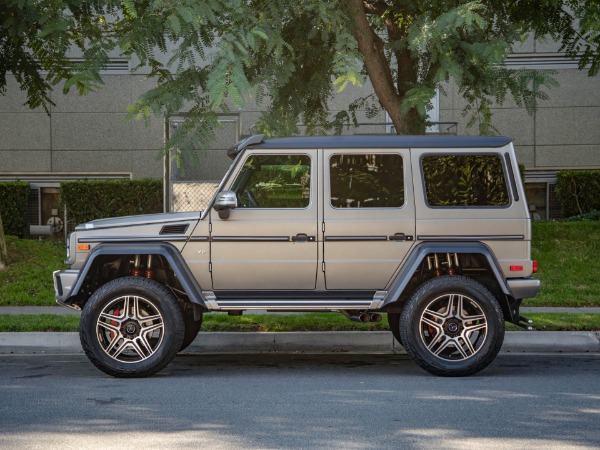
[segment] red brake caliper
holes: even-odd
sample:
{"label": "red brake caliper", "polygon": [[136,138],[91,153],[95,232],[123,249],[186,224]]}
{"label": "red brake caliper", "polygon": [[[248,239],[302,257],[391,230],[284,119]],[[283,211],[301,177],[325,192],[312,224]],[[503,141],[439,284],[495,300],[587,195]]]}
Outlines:
{"label": "red brake caliper", "polygon": [[[111,343],[113,341],[115,336],[115,332],[114,331],[110,331],[110,339]],[[119,308],[117,308],[112,312],[113,314],[118,316],[120,313],[120,312]],[[110,323],[111,325],[116,326],[118,325],[118,322],[114,320],[111,320]]]}

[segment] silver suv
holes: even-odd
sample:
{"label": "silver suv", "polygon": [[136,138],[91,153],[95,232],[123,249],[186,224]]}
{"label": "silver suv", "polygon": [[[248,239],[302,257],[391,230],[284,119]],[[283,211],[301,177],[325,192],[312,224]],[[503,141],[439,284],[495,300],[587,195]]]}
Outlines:
{"label": "silver suv", "polygon": [[497,356],[503,342],[506,321],[525,326],[527,321],[518,313],[522,299],[537,295],[541,283],[531,276],[537,269],[531,258],[531,228],[527,204],[511,140],[505,137],[389,136],[300,137],[265,140],[261,134],[246,139],[227,152],[234,161],[207,209],[201,212],[162,214],[97,220],[78,226],[69,239],[67,262],[72,268],[53,273],[57,303],[82,311],[80,330],[82,346],[90,360],[102,371],[117,377],[140,377],[157,373],[197,337],[204,312],[225,311],[235,315],[247,310],[340,312],[355,321],[378,321],[386,313],[392,333],[415,361],[431,373],[447,376],[471,375],[486,367]]}

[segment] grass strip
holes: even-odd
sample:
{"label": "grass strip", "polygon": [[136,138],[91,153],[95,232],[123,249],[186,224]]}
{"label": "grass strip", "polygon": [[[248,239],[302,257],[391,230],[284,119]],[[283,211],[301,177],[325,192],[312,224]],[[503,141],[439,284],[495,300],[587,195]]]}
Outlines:
{"label": "grass strip", "polygon": [[[378,323],[356,323],[351,321],[339,314],[317,313],[282,315],[269,314],[265,315],[246,315],[239,317],[229,316],[225,314],[205,314],[201,331],[210,332],[293,332],[316,331],[389,331],[386,319]],[[70,315],[66,316],[46,315],[0,315],[0,332],[60,332],[77,331],[79,324],[79,316]],[[534,322],[534,327],[540,331],[600,331],[600,314],[577,314],[541,313],[528,315]],[[507,330],[515,331],[523,329],[511,324],[507,324]]]}

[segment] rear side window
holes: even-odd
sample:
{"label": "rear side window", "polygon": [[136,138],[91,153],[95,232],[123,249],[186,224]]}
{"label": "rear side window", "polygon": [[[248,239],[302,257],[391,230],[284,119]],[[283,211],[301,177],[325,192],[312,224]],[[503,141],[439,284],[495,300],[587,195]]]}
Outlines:
{"label": "rear side window", "polygon": [[500,207],[509,205],[509,197],[501,159],[499,155],[430,155],[422,157],[422,168],[425,186],[426,200],[429,206],[436,207]]}
{"label": "rear side window", "polygon": [[396,154],[359,154],[353,153],[332,155],[329,162],[331,184],[330,188],[331,196],[330,203],[335,208],[373,208],[392,207],[397,208],[404,205],[404,175],[402,155]]}

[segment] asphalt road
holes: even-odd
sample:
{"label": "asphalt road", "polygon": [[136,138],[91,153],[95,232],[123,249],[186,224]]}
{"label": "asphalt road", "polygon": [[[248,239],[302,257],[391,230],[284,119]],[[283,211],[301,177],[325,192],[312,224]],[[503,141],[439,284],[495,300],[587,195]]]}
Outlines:
{"label": "asphalt road", "polygon": [[476,376],[467,378],[440,378],[429,375],[403,355],[285,355],[269,354],[265,355],[183,355],[153,378],[127,380],[108,377],[93,367],[83,355],[0,355],[0,449],[179,448],[275,449],[286,448],[377,449],[385,448],[430,449],[529,448],[533,449],[598,448],[600,444],[600,355],[536,354],[517,355],[501,353],[491,366]]}

